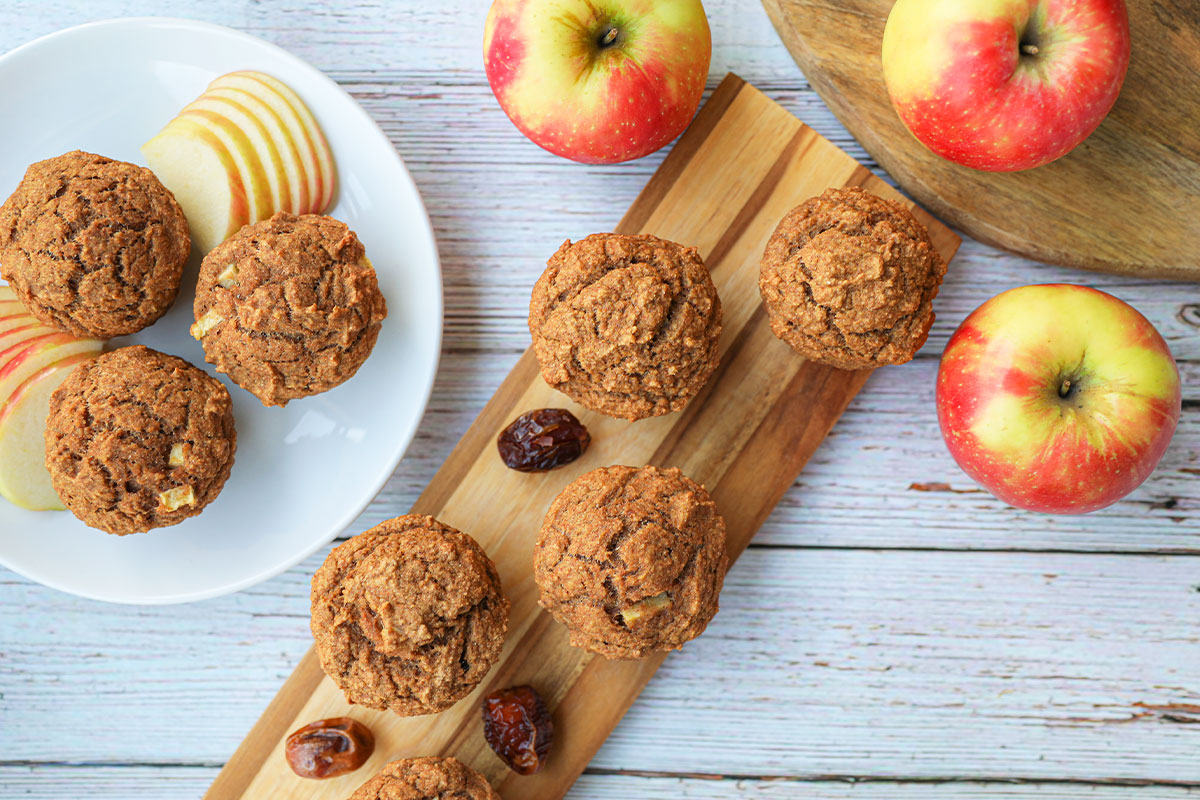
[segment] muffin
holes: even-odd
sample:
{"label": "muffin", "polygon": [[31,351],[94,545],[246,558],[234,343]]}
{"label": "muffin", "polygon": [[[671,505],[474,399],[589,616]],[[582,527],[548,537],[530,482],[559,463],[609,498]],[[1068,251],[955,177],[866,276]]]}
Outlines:
{"label": "muffin", "polygon": [[910,361],[924,343],[934,319],[932,303],[947,269],[944,261],[931,242],[926,228],[903,206],[855,187],[830,190],[801,204],[784,217],[769,240],[761,264],[759,287],[774,333],[804,357],[840,369],[857,370]]}
{"label": "muffin", "polygon": [[159,319],[174,301],[191,246],[187,222],[172,194],[145,168],[79,150],[30,165],[16,190],[0,208],[0,276],[8,281],[30,313],[43,323],[78,336],[104,339],[135,333]]}
{"label": "muffin", "polygon": [[379,773],[356,790],[348,800],[501,800],[499,796],[482,775],[454,758],[427,757],[397,760],[386,764]]}
{"label": "muffin", "polygon": [[718,598],[728,565],[725,524],[706,490],[673,468],[613,466],[590,471],[567,486],[554,501],[545,517],[535,549],[534,577],[540,589],[540,605],[570,630],[570,644],[610,658],[637,659],[655,651],[673,650],[702,633],[718,610]]}
{"label": "muffin", "polygon": [[321,665],[351,702],[375,709],[388,709],[405,716],[428,714],[447,709],[477,686],[498,658],[507,628],[509,604],[503,595],[495,567],[474,539],[428,516],[407,515],[384,522],[334,548],[313,578],[311,597],[311,625]]}
{"label": "muffin", "polygon": [[279,214],[242,230],[209,252],[202,263],[194,305],[193,337],[201,341],[208,362],[267,405],[285,406],[290,400],[325,392],[351,378],[371,353],[387,311],[374,270],[355,234],[343,223],[328,216]]}
{"label": "muffin", "polygon": [[528,321],[534,348],[545,382],[587,408],[612,416],[633,420],[679,411],[700,391],[718,364],[718,341],[722,326],[721,304],[710,276],[697,251],[650,235],[595,234],[575,243],[567,240],[552,257],[533,290]]}
{"label": "muffin", "polygon": [[217,497],[229,476],[237,446],[230,394],[220,382],[184,360],[139,345],[111,351],[76,367],[51,397],[46,427],[46,465],[54,489],[66,507],[85,524],[118,536],[173,525],[198,514]]}

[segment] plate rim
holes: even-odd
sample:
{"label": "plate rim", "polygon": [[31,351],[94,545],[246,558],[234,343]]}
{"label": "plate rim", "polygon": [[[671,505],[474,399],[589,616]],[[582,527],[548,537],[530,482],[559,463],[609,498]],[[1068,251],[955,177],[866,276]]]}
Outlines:
{"label": "plate rim", "polygon": [[426,414],[440,366],[445,320],[444,278],[436,233],[421,191],[399,152],[378,123],[354,97],[325,73],[279,45],[252,34],[212,22],[167,16],[131,16],[90,21],[48,33],[24,43],[0,55],[0,75],[14,57],[58,39],[90,34],[102,29],[169,27],[236,39],[268,50],[307,74],[310,78],[335,90],[349,100],[366,131],[385,146],[418,201],[421,211],[420,221],[427,236],[436,286],[436,326],[432,339],[433,356],[424,383],[418,412],[397,439],[397,445],[381,473],[362,500],[336,520],[329,531],[323,532],[316,542],[283,560],[280,564],[252,575],[204,590],[133,598],[110,593],[83,591],[65,585],[56,579],[43,577],[11,564],[0,550],[0,565],[27,579],[46,587],[85,599],[124,605],[167,605],[201,601],[238,592],[280,575],[300,563],[341,534],[373,501],[395,472],[412,443]]}

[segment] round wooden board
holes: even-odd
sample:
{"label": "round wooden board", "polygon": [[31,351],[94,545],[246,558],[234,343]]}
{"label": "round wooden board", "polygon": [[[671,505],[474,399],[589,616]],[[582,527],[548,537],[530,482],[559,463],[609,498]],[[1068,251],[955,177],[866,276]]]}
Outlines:
{"label": "round wooden board", "polygon": [[959,166],[933,155],[908,133],[890,104],[882,74],[879,45],[893,0],[763,0],[770,18],[811,84],[862,145],[918,202],[949,223],[979,240],[1043,262],[1117,273],[1200,281],[1200,79],[1200,4],[1193,0],[1128,0],[1132,34],[1132,59],[1124,88],[1111,114],[1094,134],[1072,153],[1047,166],[1020,173],[986,173]]}

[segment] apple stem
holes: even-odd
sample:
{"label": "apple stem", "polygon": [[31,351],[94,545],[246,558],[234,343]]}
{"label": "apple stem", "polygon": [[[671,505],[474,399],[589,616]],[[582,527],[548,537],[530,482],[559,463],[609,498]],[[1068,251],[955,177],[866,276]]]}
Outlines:
{"label": "apple stem", "polygon": [[1060,398],[1067,398],[1071,391],[1073,385],[1071,379],[1064,379],[1060,387],[1059,392]]}
{"label": "apple stem", "polygon": [[607,47],[613,44],[619,35],[619,29],[614,26],[608,29],[599,41],[599,45],[602,47]]}
{"label": "apple stem", "polygon": [[1039,49],[1036,45],[1030,44],[1020,44],[1020,50],[1022,54],[1031,56],[1039,54]]}

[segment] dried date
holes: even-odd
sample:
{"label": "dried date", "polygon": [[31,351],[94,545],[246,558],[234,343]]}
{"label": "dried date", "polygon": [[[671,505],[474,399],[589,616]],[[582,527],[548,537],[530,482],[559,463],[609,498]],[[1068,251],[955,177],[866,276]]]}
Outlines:
{"label": "dried date", "polygon": [[308,724],[289,735],[285,744],[285,756],[290,767],[299,777],[321,779],[340,776],[358,769],[370,758],[375,746],[374,738],[370,730],[363,724],[350,718],[341,717],[321,720]]}
{"label": "dried date", "polygon": [[591,438],[585,426],[570,412],[564,409],[545,408],[532,411],[520,416],[502,431],[498,438],[497,443],[501,458],[507,467],[524,472],[538,472],[551,470],[570,463],[580,457],[589,446]]}
{"label": "dried date", "polygon": [[522,775],[535,774],[544,766],[553,738],[553,724],[550,713],[540,695],[530,686],[519,686],[494,692],[485,697],[482,708],[485,739],[498,756],[515,772]]}

